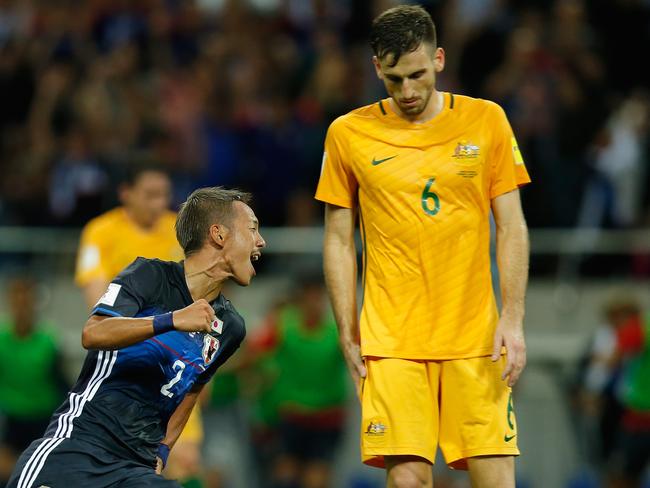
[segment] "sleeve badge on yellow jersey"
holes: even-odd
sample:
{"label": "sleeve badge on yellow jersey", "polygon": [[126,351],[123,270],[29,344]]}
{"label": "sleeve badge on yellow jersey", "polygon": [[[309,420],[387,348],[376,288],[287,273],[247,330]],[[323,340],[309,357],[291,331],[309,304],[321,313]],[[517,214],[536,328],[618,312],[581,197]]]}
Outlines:
{"label": "sleeve badge on yellow jersey", "polygon": [[511,140],[513,155],[515,164],[517,165],[521,165],[524,163],[522,155],[519,149],[519,147],[515,137],[512,137]]}

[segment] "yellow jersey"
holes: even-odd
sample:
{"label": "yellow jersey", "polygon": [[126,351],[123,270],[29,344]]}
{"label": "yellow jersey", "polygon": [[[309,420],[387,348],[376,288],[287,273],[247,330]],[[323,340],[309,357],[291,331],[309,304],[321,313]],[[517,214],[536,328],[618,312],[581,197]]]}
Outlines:
{"label": "yellow jersey", "polygon": [[335,120],[328,129],[320,179],[316,194],[318,200],[346,208],[358,207],[363,249],[363,298],[360,325],[362,355],[367,356],[438,360],[474,357],[491,354],[498,314],[491,283],[489,244],[490,240],[489,217],[492,199],[517,188],[530,180],[511,128],[502,109],[491,101],[444,93],[443,110],[430,121],[421,124],[408,122],[393,111],[388,99],[357,109]]}
{"label": "yellow jersey", "polygon": [[165,213],[158,221],[153,229],[146,231],[138,227],[128,216],[123,207],[117,207],[89,221],[84,228],[82,232],[76,267],[75,280],[78,286],[84,286],[93,279],[101,278],[109,282],[121,271],[139,256],[149,258],[158,258],[171,261],[177,261],[183,258],[182,251],[177,241],[174,228],[176,215],[170,211]]}

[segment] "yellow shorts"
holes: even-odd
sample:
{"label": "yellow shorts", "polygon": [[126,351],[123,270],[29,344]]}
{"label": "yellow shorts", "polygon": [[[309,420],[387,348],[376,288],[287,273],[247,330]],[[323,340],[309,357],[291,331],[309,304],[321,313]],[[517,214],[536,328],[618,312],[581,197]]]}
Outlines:
{"label": "yellow shorts", "polygon": [[412,455],[421,457],[433,463],[438,444],[447,464],[454,469],[467,469],[466,458],[487,455],[518,455],[516,422],[513,409],[511,388],[500,378],[506,363],[503,355],[500,360],[493,363],[489,357],[439,361],[420,361],[390,358],[366,358],[367,375],[362,384],[362,404],[361,449],[363,462],[371,466],[384,467],[384,455]]}
{"label": "yellow shorts", "polygon": [[201,443],[203,440],[203,429],[201,413],[201,408],[199,405],[195,405],[182,432],[177,441],[177,443],[187,442],[196,443]]}

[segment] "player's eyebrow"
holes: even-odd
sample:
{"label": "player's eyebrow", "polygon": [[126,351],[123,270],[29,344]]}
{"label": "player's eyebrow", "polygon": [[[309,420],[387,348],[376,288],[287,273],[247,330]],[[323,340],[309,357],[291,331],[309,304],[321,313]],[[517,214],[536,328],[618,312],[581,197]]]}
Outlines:
{"label": "player's eyebrow", "polygon": [[392,81],[400,81],[404,78],[412,78],[419,75],[426,73],[426,69],[419,69],[409,74],[404,77],[394,74],[388,73],[385,76]]}
{"label": "player's eyebrow", "polygon": [[426,69],[420,69],[408,75],[408,77],[412,77],[423,74],[426,72]]}

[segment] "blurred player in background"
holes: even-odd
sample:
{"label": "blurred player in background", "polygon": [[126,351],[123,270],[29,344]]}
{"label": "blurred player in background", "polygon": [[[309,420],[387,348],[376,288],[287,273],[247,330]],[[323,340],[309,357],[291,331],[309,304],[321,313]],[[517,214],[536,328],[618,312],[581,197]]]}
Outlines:
{"label": "blurred player in background", "polygon": [[9,488],[53,487],[68,486],[119,487],[180,486],[175,482],[158,476],[204,386],[239,346],[245,335],[244,321],[221,291],[227,279],[247,287],[255,273],[253,264],[260,256],[265,243],[259,232],[257,219],[248,204],[249,194],[216,187],[195,190],[182,207],[176,223],[177,235],[185,256],[183,263],[139,258],[114,279],[96,305],[83,330],[82,344],[89,351],[78,380],[68,398],[54,414],[43,438],[33,442],[21,457],[8,484]]}
{"label": "blurred player in background", "polygon": [[[131,165],[118,193],[122,205],[91,220],[83,229],[76,266],[75,281],[82,290],[89,308],[94,307],[112,279],[138,256],[173,261],[182,259],[182,251],[177,242],[174,230],[175,214],[169,210],[171,199],[171,183],[168,175],[161,167],[149,164]],[[199,405],[192,414],[170,459],[166,472],[170,477],[183,480],[187,487],[196,486],[201,470],[200,446],[204,437]]]}
{"label": "blurred player in background", "polygon": [[105,291],[112,279],[138,256],[168,260],[178,260],[182,258],[182,251],[179,246],[174,232],[175,214],[169,210],[171,199],[171,182],[166,172],[159,167],[152,165],[132,165],[124,181],[119,189],[119,198],[122,205],[95,218],[86,224],[82,232],[76,268],[75,281],[80,286],[89,307],[93,307]]}
{"label": "blurred player in background", "polygon": [[[519,455],[511,392],[526,362],[523,332],[524,300],[528,267],[528,238],[518,188],[530,181],[504,110],[494,103],[435,90],[436,75],[444,69],[445,53],[437,44],[434,24],[422,7],[398,6],[383,13],[373,21],[371,39],[377,76],[382,80],[390,97],[339,117],[329,128],[316,198],[327,203],[324,257],[326,279],[340,332],[341,347],[353,378],[359,385],[362,408],[362,457],[366,464],[386,468],[388,487],[433,486],[431,465],[439,444],[449,466],[469,470],[473,487],[514,488],[514,456]],[[491,284],[489,245],[489,212],[493,211],[497,228],[497,254],[503,306],[499,317]],[[360,321],[357,316],[354,229],[358,212],[364,248],[363,303]]]}
{"label": "blurred player in background", "polygon": [[9,315],[0,320],[0,421],[3,425],[0,441],[0,488],[5,485],[21,452],[34,440],[42,436],[52,413],[60,403],[68,388],[62,370],[62,363],[54,334],[50,333],[45,325],[39,321],[37,312],[36,283],[28,276],[22,275],[9,280],[7,288],[7,299]]}
{"label": "blurred player in background", "polygon": [[339,347],[336,325],[328,309],[325,289],[321,273],[303,272],[298,278],[288,303],[271,310],[263,327],[257,330],[249,343],[249,351],[257,361],[256,370],[266,385],[259,399],[260,405],[272,410],[271,414],[275,421],[273,426],[278,442],[277,450],[270,457],[266,475],[262,476],[266,486],[277,488],[326,488],[331,486],[333,462],[342,437],[346,414],[347,389],[345,364]]}

